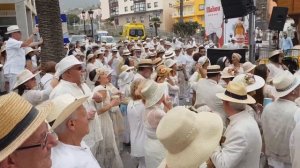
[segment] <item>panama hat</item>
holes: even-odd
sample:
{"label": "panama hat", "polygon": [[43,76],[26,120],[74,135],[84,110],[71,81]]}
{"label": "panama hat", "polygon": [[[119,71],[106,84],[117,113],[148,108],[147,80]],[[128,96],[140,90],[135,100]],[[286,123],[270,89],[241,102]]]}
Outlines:
{"label": "panama hat", "polygon": [[48,122],[52,128],[53,129],[57,128],[60,124],[64,122],[65,118],[66,119],[78,108],[87,100],[88,96],[80,97],[81,98],[76,98],[70,94],[63,94],[51,100],[54,106],[54,108],[52,112],[48,114],[47,119]]}
{"label": "panama hat", "polygon": [[143,85],[141,92],[141,95],[145,101],[145,108],[148,108],[154,105],[162,98],[164,94],[165,88],[162,84],[159,84],[155,82],[152,80],[147,80]]}
{"label": "panama hat", "polygon": [[176,51],[181,50],[183,48],[179,45],[176,45],[174,49]]}
{"label": "panama hat", "polygon": [[195,48],[191,45],[189,44],[185,46],[186,51],[187,50],[189,49],[193,49]]}
{"label": "panama hat", "polygon": [[64,58],[56,65],[56,69],[57,73],[59,76],[63,74],[66,71],[72,67],[76,65],[82,65],[83,63],[78,60],[75,56],[71,55],[69,56],[68,56]]}
{"label": "panama hat", "polygon": [[164,44],[164,45],[171,46],[172,46],[172,43],[170,41],[166,41]]}
{"label": "panama hat", "polygon": [[152,67],[153,65],[153,63],[151,59],[141,59],[138,64],[138,67]]}
{"label": "panama hat", "polygon": [[96,56],[93,54],[89,54],[87,57],[87,61],[88,61]]}
{"label": "panama hat", "polygon": [[23,50],[25,50],[25,55],[29,54],[29,53],[34,51],[31,47],[27,47]]}
{"label": "panama hat", "polygon": [[115,47],[113,47],[112,50],[112,52],[118,52],[118,49]]}
{"label": "panama hat", "polygon": [[134,67],[131,67],[127,65],[123,65],[120,70],[121,70],[121,74],[122,72],[126,72],[126,71],[134,69]]}
{"label": "panama hat", "polygon": [[1,120],[0,125],[1,130],[0,131],[0,142],[1,140],[0,149],[0,162],[6,158],[6,157],[12,153],[26,141],[37,129],[45,120],[48,114],[53,108],[53,104],[49,101],[44,102],[35,108],[34,106],[14,92],[12,92],[7,94],[0,97],[0,107],[1,111],[0,116]]}
{"label": "panama hat", "polygon": [[158,54],[159,53],[164,53],[165,52],[165,48],[164,50],[163,46],[158,46],[156,50]]}
{"label": "panama hat", "polygon": [[103,54],[105,53],[101,50],[96,50],[94,53],[95,56],[97,56],[101,54]]}
{"label": "panama hat", "polygon": [[245,62],[242,66],[245,73],[248,73],[253,70],[256,66],[257,65],[255,65],[250,62]]}
{"label": "panama hat", "polygon": [[161,58],[157,58],[153,60],[153,65],[158,66],[164,64],[164,60]]}
{"label": "panama hat", "polygon": [[221,72],[220,66],[218,65],[211,65],[207,67],[207,72],[208,74],[219,73]]}
{"label": "panama hat", "polygon": [[7,29],[7,32],[4,34],[10,34],[16,32],[20,32],[21,31],[18,25],[11,25],[13,26],[9,26]]}
{"label": "panama hat", "polygon": [[229,67],[225,67],[221,73],[221,78],[223,79],[230,78],[234,78],[235,77],[233,73],[234,73],[232,70],[230,74],[229,71],[230,68]]}
{"label": "panama hat", "polygon": [[256,103],[255,99],[249,95],[247,95],[247,91],[245,85],[239,82],[232,82],[231,80],[227,86],[225,93],[217,93],[216,96],[220,99],[225,101],[234,102],[232,103],[248,104],[252,104]]}
{"label": "panama hat", "polygon": [[171,50],[167,50],[163,56],[163,59],[166,59],[164,60],[174,58],[175,55],[173,51]]}
{"label": "panama hat", "polygon": [[273,57],[279,54],[282,55],[283,55],[283,52],[280,50],[275,50],[269,53],[269,58]]}
{"label": "panama hat", "polygon": [[273,85],[275,86],[276,90],[274,93],[274,96],[277,97],[283,97],[287,95],[291,92],[298,86],[299,86],[300,82],[299,78],[290,73],[288,70],[286,70],[277,76],[273,78]]}
{"label": "panama hat", "polygon": [[157,56],[156,52],[149,52],[148,54],[148,58],[156,57]]}
{"label": "panama hat", "polygon": [[124,50],[122,55],[125,56],[130,56],[131,55],[130,51],[126,49],[127,50]]}
{"label": "panama hat", "polygon": [[13,88],[14,89],[15,89],[19,86],[33,78],[38,75],[41,71],[38,71],[38,72],[34,74],[30,71],[27,69],[23,70],[20,74],[17,75],[16,82]]}
{"label": "panama hat", "polygon": [[203,163],[207,161],[219,144],[222,135],[223,129],[223,123],[221,118],[218,114],[207,112],[195,113],[182,106],[178,106],[170,110],[161,120],[157,128],[156,133],[157,137],[163,145],[166,150],[167,150],[165,158],[165,165],[160,165],[160,168],[165,168],[167,164],[167,166],[171,168],[197,168]]}
{"label": "panama hat", "polygon": [[164,64],[169,68],[170,68],[177,63],[177,61],[172,59],[167,59]]}
{"label": "panama hat", "polygon": [[246,86],[246,88],[247,92],[251,92],[261,88],[265,85],[265,81],[262,77],[248,73],[246,74],[241,74],[236,76],[232,81],[235,82],[240,82]]}

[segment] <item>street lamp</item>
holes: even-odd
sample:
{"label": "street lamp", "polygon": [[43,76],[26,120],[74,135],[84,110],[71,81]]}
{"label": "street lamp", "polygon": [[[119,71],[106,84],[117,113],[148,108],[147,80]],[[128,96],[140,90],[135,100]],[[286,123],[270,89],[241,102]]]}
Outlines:
{"label": "street lamp", "polygon": [[85,21],[85,11],[83,9],[82,14],[83,21],[84,27],[84,34],[86,35]]}
{"label": "street lamp", "polygon": [[92,38],[94,37],[93,28],[93,12],[94,14],[93,10],[90,9],[88,12],[90,18],[91,24]]}

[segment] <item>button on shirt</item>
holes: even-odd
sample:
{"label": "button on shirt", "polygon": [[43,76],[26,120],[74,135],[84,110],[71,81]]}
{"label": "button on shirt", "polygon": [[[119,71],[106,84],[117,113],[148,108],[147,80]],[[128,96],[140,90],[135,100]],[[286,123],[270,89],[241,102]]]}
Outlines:
{"label": "button on shirt", "polygon": [[52,168],[100,168],[100,166],[97,161],[94,157],[89,148],[82,140],[81,145],[82,146],[76,146],[65,144],[61,142],[58,142],[58,145],[53,148],[52,149],[51,156],[52,164]]}
{"label": "button on shirt", "polygon": [[211,158],[212,161],[217,168],[259,168],[260,157],[262,145],[262,141],[259,128],[256,122],[252,116],[246,111],[241,112],[229,117],[230,123],[227,128],[224,134],[226,138],[222,146],[215,150],[212,155]]}
{"label": "button on shirt", "polygon": [[25,51],[21,46],[23,42],[21,41],[16,40],[10,37],[8,41],[6,41],[6,50],[7,56],[6,61],[3,68],[4,70],[4,74],[18,74],[22,72],[25,68],[25,61],[26,63],[25,56]]}

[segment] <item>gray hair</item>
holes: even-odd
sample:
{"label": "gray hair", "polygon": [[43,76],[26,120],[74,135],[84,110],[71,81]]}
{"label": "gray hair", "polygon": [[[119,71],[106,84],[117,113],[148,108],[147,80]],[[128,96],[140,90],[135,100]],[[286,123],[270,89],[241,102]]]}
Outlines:
{"label": "gray hair", "polygon": [[77,119],[77,111],[79,110],[74,111],[68,118],[67,118],[59,125],[54,129],[54,132],[57,134],[62,134],[66,132],[68,128],[67,127],[67,123],[71,120],[73,120]]}
{"label": "gray hair", "polygon": [[231,102],[229,103],[230,105],[235,111],[240,112],[246,109],[246,104],[243,104]]}

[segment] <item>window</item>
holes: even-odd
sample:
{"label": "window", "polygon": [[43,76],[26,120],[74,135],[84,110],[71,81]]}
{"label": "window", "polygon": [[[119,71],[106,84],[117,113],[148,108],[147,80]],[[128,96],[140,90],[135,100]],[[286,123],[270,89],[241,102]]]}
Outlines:
{"label": "window", "polygon": [[154,2],[154,7],[158,7],[158,2]]}
{"label": "window", "polygon": [[204,4],[200,4],[199,6],[199,10],[204,10],[205,9],[205,5]]}
{"label": "window", "polygon": [[140,22],[143,23],[144,23],[144,17],[142,16],[140,16]]}
{"label": "window", "polygon": [[131,29],[130,28],[129,35],[134,37],[143,36],[144,34],[144,33],[143,29]]}
{"label": "window", "polygon": [[147,3],[147,8],[151,8],[151,3]]}
{"label": "window", "polygon": [[124,11],[125,10],[126,13],[128,11],[128,7],[125,7]]}
{"label": "window", "polygon": [[145,11],[146,10],[146,6],[145,2],[141,2],[133,4],[135,5],[134,10],[135,8],[135,12]]}
{"label": "window", "polygon": [[133,10],[134,12],[134,6],[133,5],[130,7],[132,12]]}

